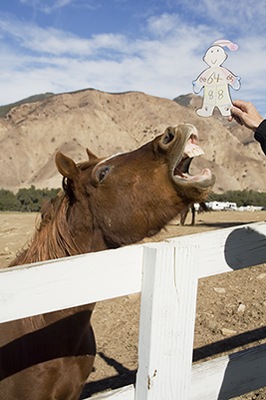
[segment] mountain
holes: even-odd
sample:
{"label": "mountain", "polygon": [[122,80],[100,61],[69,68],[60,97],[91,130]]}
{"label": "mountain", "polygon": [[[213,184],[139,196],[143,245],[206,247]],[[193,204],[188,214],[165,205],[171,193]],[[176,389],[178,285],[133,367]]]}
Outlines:
{"label": "mountain", "polygon": [[194,160],[192,164],[192,172],[197,173],[202,167],[209,167],[216,176],[215,192],[248,189],[266,191],[266,159],[260,149],[259,145],[253,138],[252,132],[221,116],[217,113],[212,118],[201,118],[196,115],[195,110],[201,102],[201,98],[191,94],[180,96],[173,100],[156,97],[139,92],[132,92],[112,94],[90,89],[56,95],[50,94],[22,101],[19,105],[13,106],[0,119],[0,160],[1,170],[0,187],[16,192],[20,188],[33,185],[39,188],[56,188],[61,186],[61,177],[57,171],[54,162],[55,153],[59,150],[71,157],[77,162],[86,159],[86,146],[99,156],[107,156],[115,153],[133,150],[163,131],[168,126],[185,122],[194,124],[199,132],[201,145],[205,152],[205,156]]}
{"label": "mountain", "polygon": [[8,112],[13,108],[26,103],[36,102],[44,99],[54,95],[53,93],[49,92],[46,93],[37,95],[35,95],[31,96],[25,99],[18,101],[17,102],[2,106],[0,106],[0,117],[5,117]]}

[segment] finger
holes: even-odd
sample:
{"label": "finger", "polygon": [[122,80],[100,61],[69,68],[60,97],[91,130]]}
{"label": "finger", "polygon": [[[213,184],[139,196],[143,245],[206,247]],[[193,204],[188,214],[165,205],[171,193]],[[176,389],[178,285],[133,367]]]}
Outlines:
{"label": "finger", "polygon": [[241,117],[244,113],[242,109],[238,107],[234,106],[233,105],[230,109],[232,115],[235,116]]}
{"label": "finger", "polygon": [[232,121],[233,118],[238,124],[243,125],[243,120],[242,122],[241,115],[244,113],[241,110],[235,107],[231,107],[231,116],[231,120],[229,120],[230,117],[228,117],[228,118],[229,122]]}
{"label": "finger", "polygon": [[240,117],[239,117],[235,115],[234,118],[236,122],[242,126],[244,125],[243,122]]}
{"label": "finger", "polygon": [[242,100],[236,100],[234,101],[233,102],[233,106],[234,106],[244,111],[248,108],[247,107],[248,103]]}

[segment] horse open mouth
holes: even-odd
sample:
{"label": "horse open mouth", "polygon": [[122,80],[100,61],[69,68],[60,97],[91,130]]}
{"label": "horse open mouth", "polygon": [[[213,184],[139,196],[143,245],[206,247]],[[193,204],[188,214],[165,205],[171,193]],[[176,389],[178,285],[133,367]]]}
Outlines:
{"label": "horse open mouth", "polygon": [[182,134],[183,148],[181,155],[179,150],[179,155],[175,162],[172,166],[172,177],[176,182],[185,184],[190,182],[191,183],[197,183],[203,186],[209,186],[213,185],[215,178],[212,173],[208,168],[203,169],[199,174],[195,175],[191,175],[189,171],[190,164],[194,158],[204,155],[204,151],[198,144],[198,132],[196,128],[192,125],[188,124],[184,124],[185,130]]}

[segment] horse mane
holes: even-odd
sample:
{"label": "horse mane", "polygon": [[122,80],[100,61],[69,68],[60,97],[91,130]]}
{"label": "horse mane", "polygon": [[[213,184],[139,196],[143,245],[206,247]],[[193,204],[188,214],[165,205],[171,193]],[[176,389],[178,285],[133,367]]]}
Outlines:
{"label": "horse mane", "polygon": [[[72,185],[70,181],[63,176],[62,185],[63,190],[60,191],[54,199],[49,200],[44,203],[41,209],[41,220],[38,227],[37,225],[34,234],[28,245],[18,252],[15,259],[9,264],[9,267],[19,265],[49,260],[74,255],[81,254],[82,252],[70,231],[67,220],[68,212],[74,200]],[[80,170],[85,170],[95,164],[95,160],[100,161],[97,157],[86,148],[90,160],[78,163],[77,165]]]}
{"label": "horse mane", "polygon": [[44,203],[41,210],[41,220],[35,231],[34,235],[28,245],[18,253],[15,259],[8,265],[10,266],[21,265],[36,262],[59,258],[76,254],[80,252],[76,243],[70,232],[67,221],[67,217],[71,196],[71,191],[70,186],[64,179],[63,183],[64,191],[60,191],[55,198]]}

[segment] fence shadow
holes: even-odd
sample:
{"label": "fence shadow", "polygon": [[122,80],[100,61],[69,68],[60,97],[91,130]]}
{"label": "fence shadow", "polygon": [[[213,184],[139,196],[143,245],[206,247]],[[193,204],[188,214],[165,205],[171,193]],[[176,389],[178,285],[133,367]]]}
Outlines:
{"label": "fence shadow", "polygon": [[[265,358],[266,350],[266,345],[240,352],[237,354],[231,354],[229,357],[229,362],[226,369],[223,380],[217,400],[227,400],[233,397],[239,396],[266,386],[266,356]],[[259,379],[250,379],[250,371],[259,375]],[[259,348],[259,352],[255,351]],[[254,353],[254,357],[252,357],[252,353]]]}
{"label": "fence shadow", "polygon": [[245,227],[236,229],[230,233],[226,241],[224,251],[224,256],[227,263],[232,269],[236,270],[245,267],[254,266],[254,260],[256,260],[256,265],[261,264],[266,262],[266,236],[256,231],[250,227],[245,226]]}
{"label": "fence shadow", "polygon": [[85,399],[95,394],[102,392],[106,390],[113,390],[118,389],[131,384],[135,384],[137,370],[130,370],[114,359],[106,356],[104,353],[100,352],[97,354],[109,365],[113,367],[117,371],[117,375],[110,377],[105,378],[94,382],[88,382],[85,386],[81,395],[80,400]]}
{"label": "fence shadow", "polygon": [[209,357],[212,357],[219,354],[228,352],[237,348],[262,340],[266,339],[266,326],[252,330],[221,340],[215,342],[198,348],[194,349],[193,354],[193,362],[199,361]]}
{"label": "fence shadow", "polygon": [[[266,386],[266,375],[264,371],[266,370],[266,345],[259,346],[234,354],[229,354],[229,362],[226,368],[219,394],[218,400],[225,400],[231,398],[233,392],[233,397],[240,396],[246,393],[260,388]],[[236,270],[245,267],[253,266],[254,262],[258,265],[266,262],[266,236],[256,231],[250,227],[244,227],[236,229],[230,233],[225,243],[224,256],[227,263],[232,269]],[[253,331],[257,340],[265,336],[266,326]],[[245,336],[250,334],[250,331],[245,334],[238,335],[230,340],[237,342],[239,338],[239,346],[243,345],[243,340],[245,340]],[[250,371],[254,371],[259,377],[259,379],[250,379]],[[238,382],[237,387],[235,382]],[[248,381],[248,386],[245,385]],[[260,350],[256,352],[256,349]]]}
{"label": "fence shadow", "polygon": [[230,221],[226,222],[206,222],[202,223],[202,226],[218,228],[218,229],[229,228],[231,227],[245,225],[254,223],[254,221],[246,222],[233,221],[229,222]]}

